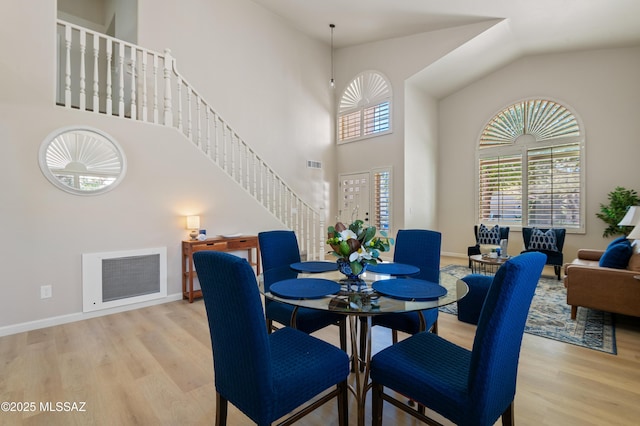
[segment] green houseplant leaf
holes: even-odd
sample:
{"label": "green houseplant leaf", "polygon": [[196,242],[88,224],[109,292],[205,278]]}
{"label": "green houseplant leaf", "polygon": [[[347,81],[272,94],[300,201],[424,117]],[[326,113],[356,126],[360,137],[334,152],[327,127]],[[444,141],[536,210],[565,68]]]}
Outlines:
{"label": "green houseplant leaf", "polygon": [[600,204],[600,212],[595,215],[602,220],[608,225],[603,232],[603,237],[615,236],[619,234],[627,236],[633,227],[617,226],[622,219],[630,206],[636,205],[640,204],[640,198],[635,190],[631,190],[618,186],[608,194],[609,205]]}

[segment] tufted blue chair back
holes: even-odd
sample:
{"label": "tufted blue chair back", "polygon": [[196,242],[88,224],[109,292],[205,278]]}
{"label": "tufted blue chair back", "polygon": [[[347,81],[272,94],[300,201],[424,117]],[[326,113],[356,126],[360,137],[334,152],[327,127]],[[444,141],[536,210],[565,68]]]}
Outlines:
{"label": "tufted blue chair back", "polygon": [[260,418],[264,415],[256,412],[262,409],[268,409],[270,404],[261,403],[273,393],[271,353],[263,310],[254,272],[246,260],[230,254],[211,251],[202,251],[193,254],[195,266],[200,280],[209,324],[214,359],[215,385],[217,391],[242,411],[254,418]]}
{"label": "tufted blue chair back", "polygon": [[546,259],[544,254],[533,252],[515,257],[504,264],[498,271],[490,287],[481,312],[472,351],[469,376],[469,411],[465,416],[470,424],[486,424],[512,402],[515,394],[518,362],[523,333],[531,301]]}
{"label": "tufted blue chair back", "polygon": [[441,242],[441,233],[436,231],[417,229],[412,229],[408,230],[399,230],[396,237],[394,252],[394,262],[402,263],[412,265],[420,268],[420,273],[411,277],[438,283],[439,281]]}
{"label": "tufted blue chair back", "polygon": [[297,239],[293,231],[285,230],[276,230],[272,231],[260,232],[258,235],[259,244],[261,252],[263,270],[268,270],[289,265],[293,263],[300,262],[300,253]]}

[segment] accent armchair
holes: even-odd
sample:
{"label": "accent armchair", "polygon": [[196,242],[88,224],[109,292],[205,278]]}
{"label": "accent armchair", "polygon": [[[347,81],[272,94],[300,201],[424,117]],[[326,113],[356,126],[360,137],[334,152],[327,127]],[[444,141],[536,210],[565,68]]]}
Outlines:
{"label": "accent armchair", "polygon": [[563,247],[565,239],[566,230],[562,228],[545,228],[523,227],[522,232],[525,250],[520,253],[535,252],[539,252],[543,253],[547,256],[546,265],[553,265],[555,274],[557,275],[557,279],[561,280],[561,275],[563,263]]}
{"label": "accent armchair", "polygon": [[[479,226],[475,224],[474,229],[474,234],[476,242],[475,246],[468,246],[468,257],[475,255],[481,254],[480,245]],[[491,244],[498,245],[502,239],[508,240],[510,228],[508,227],[499,227],[499,234],[500,234],[498,239],[491,242]],[[469,268],[472,267],[470,258],[469,260]]]}

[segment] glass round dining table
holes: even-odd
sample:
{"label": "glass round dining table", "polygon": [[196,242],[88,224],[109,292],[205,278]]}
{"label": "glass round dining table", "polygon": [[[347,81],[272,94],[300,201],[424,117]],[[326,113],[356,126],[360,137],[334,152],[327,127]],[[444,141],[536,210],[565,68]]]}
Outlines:
{"label": "glass round dining table", "polygon": [[[376,315],[419,311],[423,325],[424,320],[420,311],[438,308],[458,301],[468,293],[468,285],[453,275],[441,272],[438,283],[430,283],[410,278],[368,271],[361,275],[361,282],[349,282],[337,269],[319,272],[305,272],[287,267],[270,269],[260,275],[258,280],[261,293],[268,299],[296,306],[293,312],[290,325],[295,327],[297,308],[301,307],[329,311],[346,315],[349,320],[352,354],[355,366],[360,362],[365,366],[362,373],[359,368],[354,368],[356,386],[349,386],[357,401],[358,425],[364,425],[364,418],[366,394],[370,388],[369,377],[369,362],[371,358],[371,318]],[[412,298],[412,291],[405,296],[392,290],[410,284],[421,284],[441,287],[441,293],[433,293],[437,296]],[[361,317],[368,325],[360,329],[366,332],[364,353],[360,353],[357,334],[358,330],[357,323]],[[311,297],[304,297],[304,290],[300,290],[276,292],[276,287],[285,288],[285,284],[290,288],[296,288],[295,284],[308,285]],[[324,284],[331,294],[322,294]],[[395,286],[393,280],[402,280]],[[373,288],[383,289],[382,293]]]}

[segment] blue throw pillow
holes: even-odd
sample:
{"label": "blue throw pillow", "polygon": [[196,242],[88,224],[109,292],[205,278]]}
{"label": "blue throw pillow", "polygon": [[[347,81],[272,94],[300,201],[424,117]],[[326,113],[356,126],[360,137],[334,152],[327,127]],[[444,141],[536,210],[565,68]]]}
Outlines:
{"label": "blue throw pillow", "polygon": [[482,244],[499,245],[500,243],[500,230],[498,225],[495,225],[492,229],[487,228],[484,224],[481,224],[478,231],[478,244]]}
{"label": "blue throw pillow", "polygon": [[626,236],[622,236],[615,239],[608,244],[607,249],[616,244],[627,241],[627,237]]}
{"label": "blue throw pillow", "polygon": [[633,250],[629,241],[625,239],[625,240],[609,246],[600,258],[599,265],[600,267],[604,267],[620,269],[626,269]]}
{"label": "blue throw pillow", "polygon": [[544,232],[537,228],[533,228],[528,248],[530,250],[539,250],[558,251],[556,239],[556,235],[553,229],[550,229]]}

